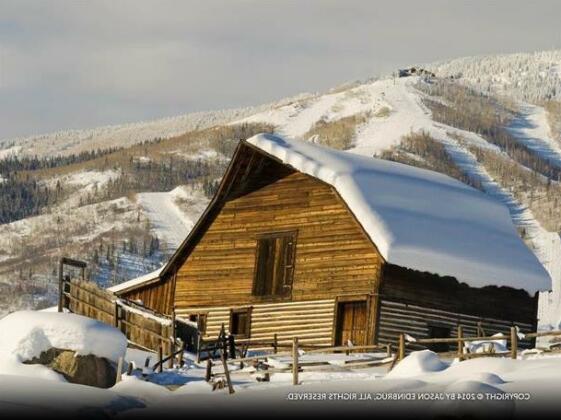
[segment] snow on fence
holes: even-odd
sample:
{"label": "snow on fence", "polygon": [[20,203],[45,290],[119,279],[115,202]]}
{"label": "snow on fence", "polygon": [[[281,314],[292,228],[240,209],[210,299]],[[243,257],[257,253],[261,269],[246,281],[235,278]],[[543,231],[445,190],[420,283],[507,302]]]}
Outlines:
{"label": "snow on fence", "polygon": [[[137,303],[118,298],[113,294],[98,287],[94,283],[82,280],[65,278],[61,280],[60,307],[74,313],[86,316],[116,327],[125,335],[130,343],[143,349],[158,353],[169,355],[176,352],[176,344],[173,318],[158,314]],[[174,358],[169,358],[171,364]]]}

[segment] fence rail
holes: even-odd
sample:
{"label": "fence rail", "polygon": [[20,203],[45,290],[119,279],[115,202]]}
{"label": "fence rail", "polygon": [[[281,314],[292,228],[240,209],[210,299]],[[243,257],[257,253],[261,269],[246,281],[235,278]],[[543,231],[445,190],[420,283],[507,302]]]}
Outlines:
{"label": "fence rail", "polygon": [[59,308],[95,319],[114,326],[124,333],[129,343],[138,347],[158,354],[161,350],[168,357],[162,357],[172,366],[177,355],[177,341],[175,335],[175,324],[172,317],[156,313],[136,303],[120,298],[90,282],[60,276]]}

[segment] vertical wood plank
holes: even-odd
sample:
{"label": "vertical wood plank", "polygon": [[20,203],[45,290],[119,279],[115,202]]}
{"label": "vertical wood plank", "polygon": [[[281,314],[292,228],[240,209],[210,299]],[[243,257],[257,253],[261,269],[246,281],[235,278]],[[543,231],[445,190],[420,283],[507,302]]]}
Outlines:
{"label": "vertical wood plank", "polygon": [[511,329],[511,338],[510,342],[511,348],[511,358],[513,359],[517,359],[518,338],[516,327],[512,326]]}
{"label": "vertical wood plank", "polygon": [[293,376],[293,385],[298,385],[299,383],[299,379],[298,375],[299,367],[298,356],[299,358],[298,349],[298,337],[294,337],[293,340],[292,352],[293,362],[292,366]]}

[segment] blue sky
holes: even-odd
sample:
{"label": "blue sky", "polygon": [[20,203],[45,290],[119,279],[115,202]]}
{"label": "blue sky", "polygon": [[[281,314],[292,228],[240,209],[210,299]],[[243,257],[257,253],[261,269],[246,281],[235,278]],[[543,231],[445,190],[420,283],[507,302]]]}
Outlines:
{"label": "blue sky", "polygon": [[252,105],[307,91],[323,90],[344,82],[388,73],[400,66],[468,55],[561,48],[561,2],[555,1],[390,1],[268,0],[142,1],[0,0],[0,139],[70,128],[83,128],[169,116],[195,111]]}

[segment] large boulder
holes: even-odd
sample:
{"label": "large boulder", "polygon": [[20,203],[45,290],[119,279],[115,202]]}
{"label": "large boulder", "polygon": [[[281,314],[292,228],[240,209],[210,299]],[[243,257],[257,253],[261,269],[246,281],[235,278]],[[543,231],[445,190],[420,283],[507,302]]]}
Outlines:
{"label": "large boulder", "polygon": [[104,388],[112,387],[116,381],[116,369],[113,363],[105,358],[92,355],[76,355],[75,351],[53,348],[42,352],[39,357],[35,357],[22,363],[29,364],[40,364],[46,366],[63,375],[68,382]]}

